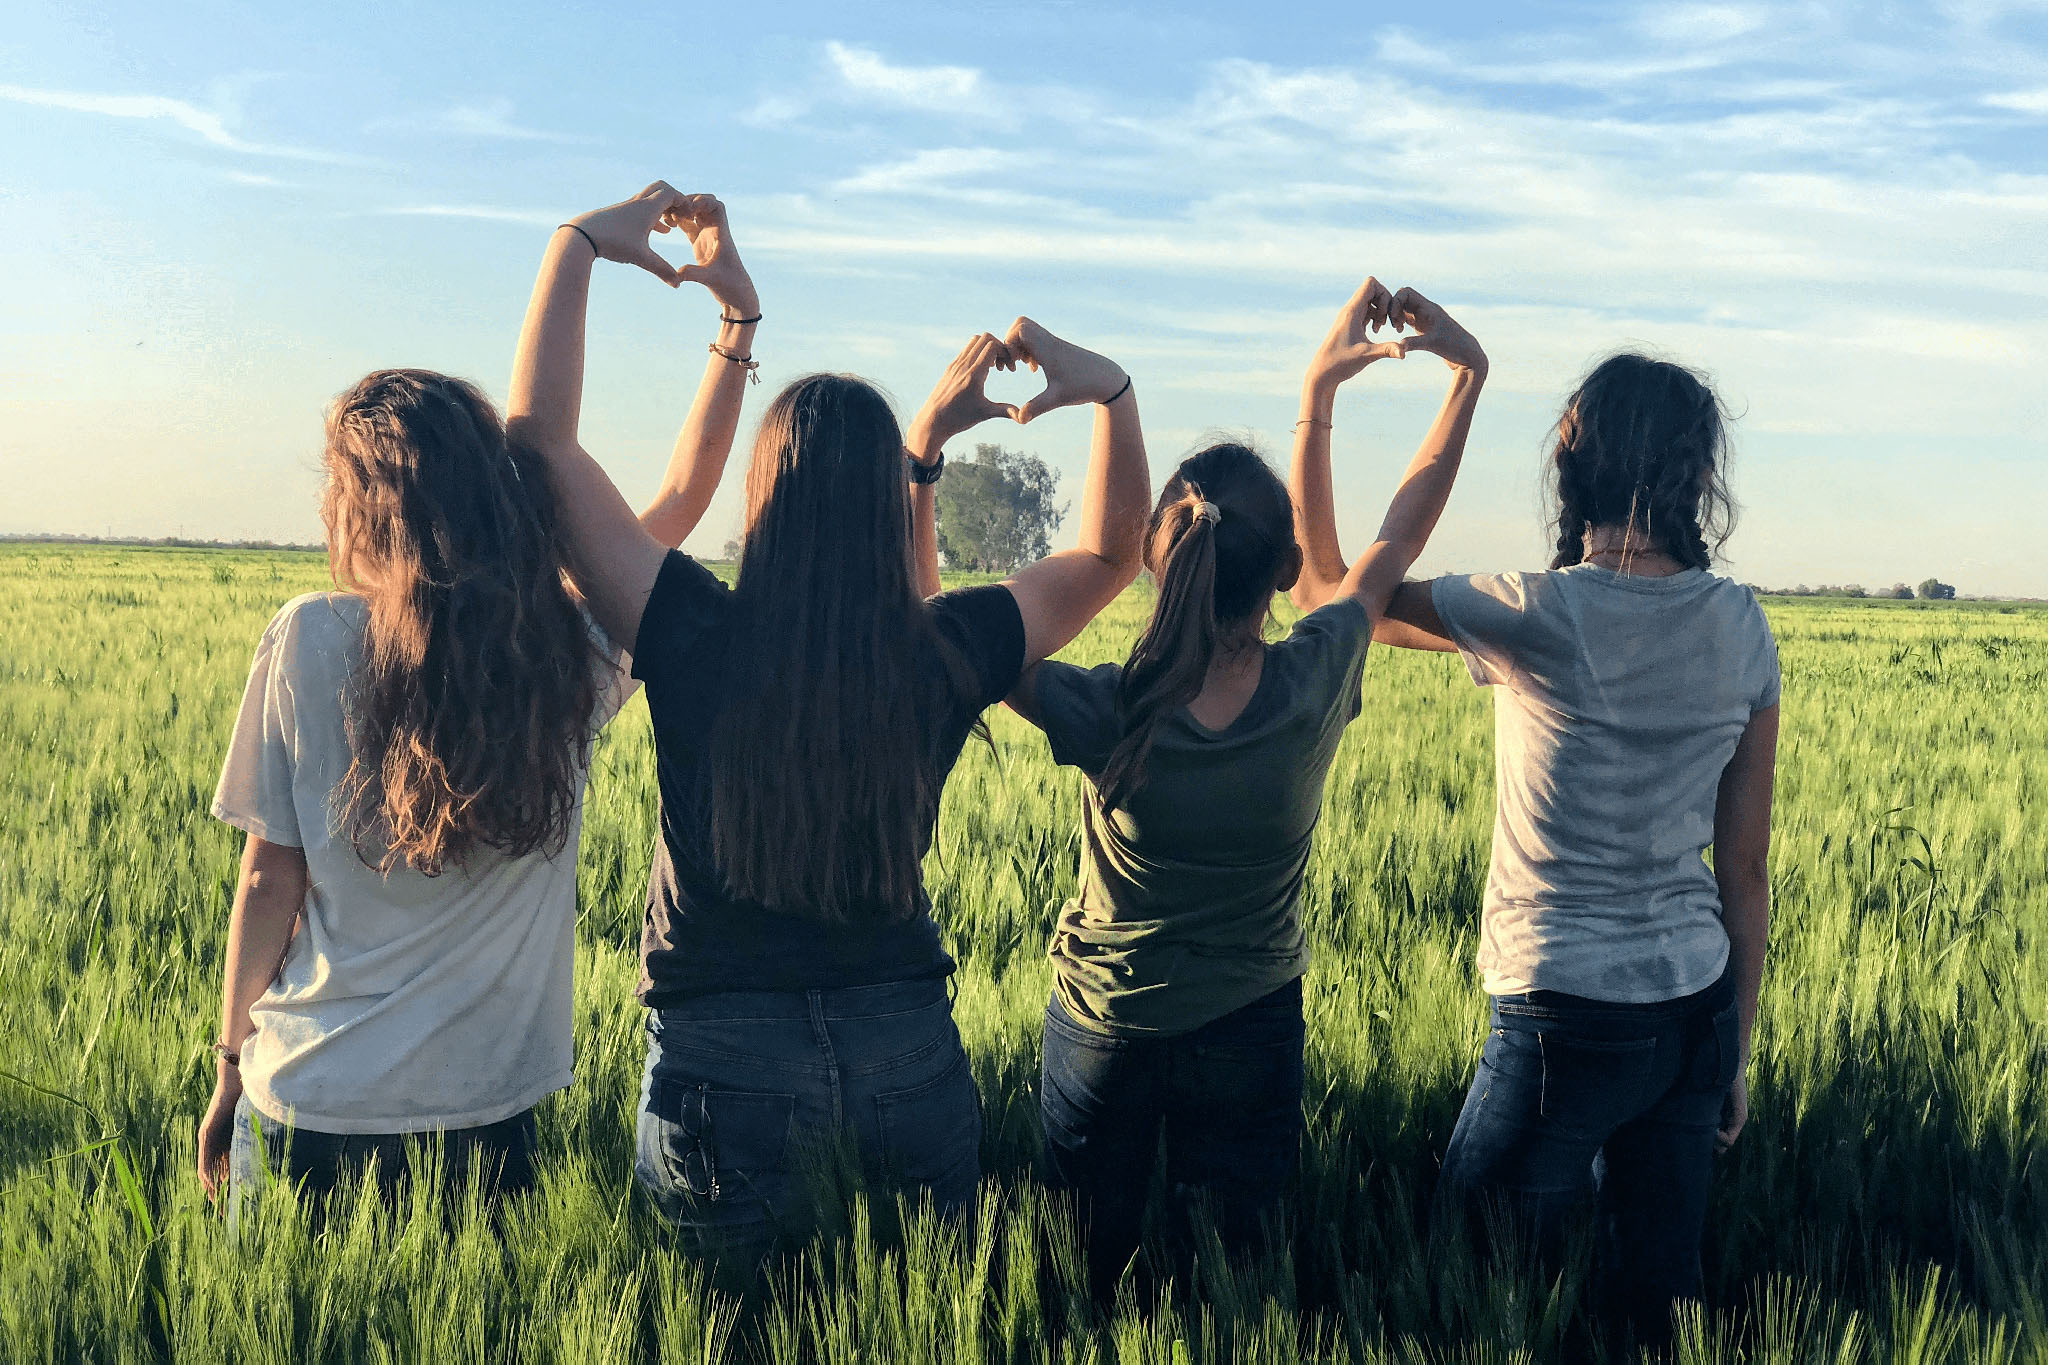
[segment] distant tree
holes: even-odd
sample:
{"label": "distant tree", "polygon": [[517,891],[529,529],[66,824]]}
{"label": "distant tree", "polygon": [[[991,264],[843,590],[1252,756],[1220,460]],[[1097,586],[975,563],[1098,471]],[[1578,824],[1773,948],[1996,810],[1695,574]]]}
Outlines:
{"label": "distant tree", "polygon": [[1050,552],[1050,535],[1061,524],[1066,508],[1053,502],[1059,476],[1034,455],[1005,450],[996,444],[977,444],[973,457],[949,465],[937,489],[937,535],[940,552],[951,568],[1003,573]]}
{"label": "distant tree", "polygon": [[722,557],[725,562],[737,563],[741,557],[742,549],[742,541],[737,537],[732,537],[725,542],[722,553]]}
{"label": "distant tree", "polygon": [[1906,600],[1912,599],[1915,591],[1907,584],[1900,582],[1894,585],[1885,595],[1893,599]]}
{"label": "distant tree", "polygon": [[1930,577],[1919,584],[1915,590],[1916,596],[1923,600],[1953,600],[1957,593],[1953,585],[1946,584],[1935,578]]}
{"label": "distant tree", "polygon": [[1850,598],[1864,598],[1868,595],[1864,587],[1859,584],[1845,585],[1842,591],[1843,595]]}

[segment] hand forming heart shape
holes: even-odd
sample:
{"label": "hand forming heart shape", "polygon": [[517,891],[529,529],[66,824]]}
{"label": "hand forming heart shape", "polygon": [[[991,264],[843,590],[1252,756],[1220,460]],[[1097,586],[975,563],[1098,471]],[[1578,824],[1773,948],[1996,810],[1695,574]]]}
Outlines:
{"label": "hand forming heart shape", "polygon": [[[1347,380],[1378,359],[1401,359],[1416,351],[1436,353],[1455,369],[1482,370],[1487,362],[1475,339],[1438,305],[1409,286],[1392,293],[1375,278],[1368,277],[1337,317],[1311,365],[1311,374],[1336,384]],[[1405,328],[1414,328],[1414,335],[1391,340],[1373,340],[1371,333],[1388,327],[1398,334]]]}

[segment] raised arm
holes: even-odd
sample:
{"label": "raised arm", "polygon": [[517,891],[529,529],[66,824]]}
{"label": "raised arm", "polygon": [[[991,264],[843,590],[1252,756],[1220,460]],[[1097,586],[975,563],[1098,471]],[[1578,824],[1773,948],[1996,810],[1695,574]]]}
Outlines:
{"label": "raised arm", "polygon": [[657,231],[667,231],[671,221],[689,237],[696,262],[678,273],[706,285],[720,306],[719,329],[693,403],[673,448],[660,490],[638,517],[642,528],[663,546],[678,547],[698,526],[721,480],[730,455],[748,380],[753,376],[752,343],[761,310],[757,292],[733,242],[725,208],[714,196],[692,196],[689,209],[656,226]]}
{"label": "raised arm", "polygon": [[1739,1061],[1734,1082],[1725,1101],[1717,1143],[1724,1150],[1735,1142],[1748,1118],[1748,1066],[1769,932],[1771,905],[1769,858],[1779,707],[1776,703],[1754,713],[1721,779],[1718,791],[1714,835],[1714,865],[1730,947],[1729,972],[1733,975],[1739,1024]]}
{"label": "raised arm", "polygon": [[1096,404],[1090,461],[1083,490],[1078,544],[1020,569],[1005,582],[1018,603],[1026,631],[1026,667],[1062,649],[1135,579],[1141,565],[1151,491],[1136,397],[1127,374],[1112,361],[1051,334],[1027,317],[1016,320],[1004,341],[1011,355],[1045,374],[1047,388],[1020,408],[1017,420],[1025,422],[1056,408],[1084,403]]}
{"label": "raised arm", "polygon": [[936,478],[944,475],[940,467],[945,443],[981,422],[999,416],[1016,418],[1017,409],[985,397],[985,383],[992,368],[1015,369],[1015,359],[1002,341],[986,331],[969,340],[944,373],[905,433],[905,455],[931,481],[912,480],[912,550],[919,593],[928,598],[941,590],[936,524]]}
{"label": "raised arm", "polygon": [[1331,438],[1335,395],[1339,387],[1377,360],[1403,356],[1400,341],[1373,342],[1368,333],[1389,324],[1393,295],[1377,280],[1369,276],[1341,311],[1311,361],[1304,379],[1299,418],[1295,426],[1289,484],[1297,542],[1303,553],[1303,566],[1289,597],[1302,611],[1313,611],[1335,596],[1348,570],[1338,541],[1331,470]]}
{"label": "raised arm", "polygon": [[667,548],[642,526],[605,472],[580,446],[577,433],[583,382],[585,323],[591,266],[598,257],[639,265],[674,287],[685,277],[652,251],[647,237],[687,210],[691,199],[659,181],[628,201],[577,217],[550,238],[519,340],[508,407],[508,436],[541,456],[551,478],[577,584],[599,623],[612,638],[630,648]]}
{"label": "raised arm", "polygon": [[225,954],[220,1044],[230,1055],[216,1058],[216,1087],[198,1134],[198,1175],[207,1194],[217,1194],[226,1179],[235,1110],[243,1091],[238,1054],[253,1029],[250,1010],[275,980],[296,928],[310,880],[303,850],[249,835],[245,845]]}
{"label": "raised arm", "polygon": [[1404,355],[1424,350],[1441,356],[1453,374],[1440,411],[1396,490],[1375,541],[1354,561],[1336,591],[1358,598],[1376,624],[1383,618],[1406,572],[1425,547],[1447,501],[1460,464],[1489,362],[1474,337],[1437,305],[1411,289],[1403,288],[1393,298],[1388,317],[1396,327],[1414,327],[1415,334],[1400,343]]}

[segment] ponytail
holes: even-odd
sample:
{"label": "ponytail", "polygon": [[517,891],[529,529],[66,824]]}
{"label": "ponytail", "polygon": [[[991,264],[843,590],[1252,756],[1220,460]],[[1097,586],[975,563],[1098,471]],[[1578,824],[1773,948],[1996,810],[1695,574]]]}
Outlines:
{"label": "ponytail", "polygon": [[1183,496],[1166,506],[1157,531],[1167,537],[1153,614],[1122,671],[1115,702],[1124,733],[1095,783],[1105,809],[1114,810],[1143,780],[1146,760],[1162,720],[1172,711],[1193,701],[1203,687],[1217,644],[1216,580],[1218,525],[1216,508],[1205,501],[1200,486],[1187,481]]}

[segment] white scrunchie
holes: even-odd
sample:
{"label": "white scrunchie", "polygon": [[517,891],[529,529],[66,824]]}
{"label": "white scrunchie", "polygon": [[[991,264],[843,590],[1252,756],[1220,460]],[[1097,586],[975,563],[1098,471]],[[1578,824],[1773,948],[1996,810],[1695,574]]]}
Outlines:
{"label": "white scrunchie", "polygon": [[1222,511],[1218,505],[1206,500],[1196,502],[1194,509],[1195,516],[1213,525],[1219,524],[1222,518]]}

